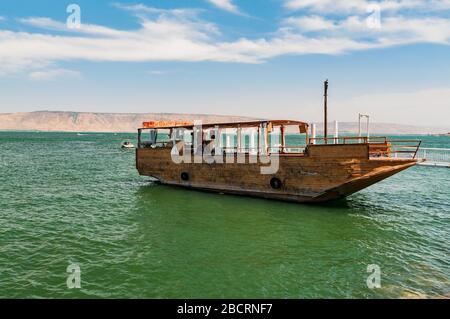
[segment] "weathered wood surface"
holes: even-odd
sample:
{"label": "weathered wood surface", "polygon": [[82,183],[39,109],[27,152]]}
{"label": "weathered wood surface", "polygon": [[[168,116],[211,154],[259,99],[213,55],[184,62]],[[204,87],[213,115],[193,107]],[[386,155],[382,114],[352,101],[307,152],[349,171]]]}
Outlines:
{"label": "weathered wood surface", "polygon": [[[415,160],[387,158],[369,158],[368,144],[348,144],[346,145],[309,145],[307,154],[279,154],[279,169],[277,173],[272,175],[265,175],[261,174],[260,168],[269,164],[252,164],[247,153],[245,164],[238,164],[234,154],[234,163],[227,163],[224,156],[224,164],[216,163],[210,164],[204,163],[185,163],[177,164],[172,161],[170,153],[170,147],[153,149],[147,148],[136,150],[136,165],[140,174],[156,178],[165,184],[229,193],[300,202],[306,202],[325,201],[344,197],[349,195],[416,164]],[[273,189],[270,184],[270,180],[275,177],[282,181],[282,187],[278,189]],[[183,181],[180,175],[184,172],[189,174],[189,181]]]}

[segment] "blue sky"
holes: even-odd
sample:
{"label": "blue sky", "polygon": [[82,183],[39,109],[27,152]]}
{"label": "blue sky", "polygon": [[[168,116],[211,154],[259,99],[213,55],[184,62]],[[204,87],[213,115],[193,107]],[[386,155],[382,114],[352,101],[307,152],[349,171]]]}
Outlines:
{"label": "blue sky", "polygon": [[[450,126],[450,0],[396,0],[388,1],[346,0],[269,0],[265,1],[233,0],[95,1],[3,0],[0,5],[0,112],[21,112],[39,110],[56,110],[114,112],[168,112],[225,114],[320,121],[322,114],[322,81],[328,78],[330,82],[330,118],[342,121],[356,121],[358,112],[369,113],[374,121],[443,126]],[[79,27],[74,29],[66,9],[72,3],[77,4],[81,10]]]}

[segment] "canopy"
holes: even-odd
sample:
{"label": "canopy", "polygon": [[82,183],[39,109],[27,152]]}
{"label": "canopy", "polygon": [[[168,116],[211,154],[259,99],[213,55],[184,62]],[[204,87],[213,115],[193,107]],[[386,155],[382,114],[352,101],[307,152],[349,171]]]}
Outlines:
{"label": "canopy", "polygon": [[[218,126],[222,128],[252,127],[259,127],[262,123],[266,123],[270,126],[277,125],[298,125],[303,128],[310,126],[305,122],[293,120],[259,120],[257,121],[232,122],[212,123],[206,123],[202,124],[202,128],[206,128]],[[143,122],[143,129],[166,129],[183,127],[186,128],[190,128],[194,127],[194,123],[186,121],[151,121],[147,122]]]}

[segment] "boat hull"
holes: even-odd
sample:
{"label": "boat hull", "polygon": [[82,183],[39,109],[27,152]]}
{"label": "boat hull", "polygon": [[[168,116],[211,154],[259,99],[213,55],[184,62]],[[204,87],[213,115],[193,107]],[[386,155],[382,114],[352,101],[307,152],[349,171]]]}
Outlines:
{"label": "boat hull", "polygon": [[[308,202],[323,202],[343,198],[410,167],[415,165],[418,161],[411,159],[377,158],[369,158],[368,144],[343,145],[309,145],[306,154],[281,154],[271,155],[271,161],[278,161],[278,168],[274,174],[261,174],[261,168],[270,166],[258,162],[258,156],[247,154],[244,159],[238,160],[237,155],[228,155],[228,160],[224,155],[222,163],[175,163],[170,154],[170,148],[144,149],[136,149],[136,166],[141,175],[154,177],[164,184],[209,191],[303,203]],[[275,178],[282,183],[276,189],[271,182]]]}

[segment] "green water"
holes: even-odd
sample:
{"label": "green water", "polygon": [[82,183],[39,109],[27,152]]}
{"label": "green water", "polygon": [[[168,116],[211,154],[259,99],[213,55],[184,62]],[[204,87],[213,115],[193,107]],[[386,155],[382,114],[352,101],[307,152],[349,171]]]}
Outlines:
{"label": "green water", "polygon": [[[326,297],[365,298],[423,296],[450,296],[450,168],[415,167],[339,202],[317,206],[295,204],[191,191],[157,185],[138,175],[134,167],[134,151],[121,151],[120,143],[127,138],[134,139],[134,134],[97,134],[0,132],[0,297],[47,297],[62,298],[85,297],[213,298],[230,297],[238,298],[257,297],[295,298]],[[81,269],[81,289],[68,289],[66,267],[72,263],[78,263]],[[378,264],[381,269],[381,289],[369,289],[366,284],[368,264]],[[450,147],[450,137],[425,137],[425,147]]]}

